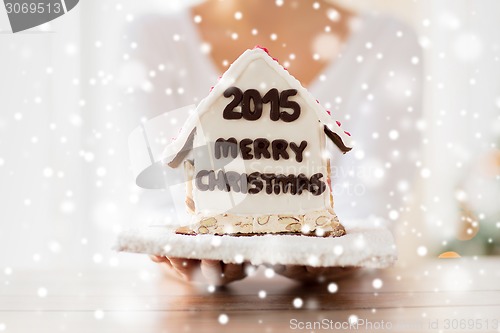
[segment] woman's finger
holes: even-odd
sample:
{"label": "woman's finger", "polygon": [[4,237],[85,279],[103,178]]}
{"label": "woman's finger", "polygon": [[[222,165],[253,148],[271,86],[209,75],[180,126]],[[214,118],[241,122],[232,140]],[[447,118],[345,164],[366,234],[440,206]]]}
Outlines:
{"label": "woman's finger", "polygon": [[210,283],[218,286],[223,284],[223,274],[221,262],[216,260],[201,260],[201,270],[203,275],[207,280]]}
{"label": "woman's finger", "polygon": [[325,267],[318,267],[306,266],[306,271],[310,274],[314,276],[318,276],[318,277],[323,275],[327,270],[327,268]]}
{"label": "woman's finger", "polygon": [[153,262],[158,263],[164,263],[168,265],[170,267],[172,267],[172,265],[167,257],[152,255],[150,255],[150,258]]}
{"label": "woman's finger", "polygon": [[281,272],[279,274],[289,278],[292,279],[298,280],[302,280],[306,279],[310,276],[309,275],[305,267],[306,266],[296,265],[286,265],[284,270]]}
{"label": "woman's finger", "polygon": [[199,265],[200,261],[195,259],[177,258],[168,258],[173,267],[175,271],[185,278],[187,280],[191,282]]}
{"label": "woman's finger", "polygon": [[339,280],[350,276],[356,273],[361,270],[357,267],[330,267],[325,270],[323,274],[326,279],[329,280]]}
{"label": "woman's finger", "polygon": [[222,268],[223,278],[224,282],[228,283],[232,281],[243,279],[247,275],[244,264],[226,264],[222,263]]}

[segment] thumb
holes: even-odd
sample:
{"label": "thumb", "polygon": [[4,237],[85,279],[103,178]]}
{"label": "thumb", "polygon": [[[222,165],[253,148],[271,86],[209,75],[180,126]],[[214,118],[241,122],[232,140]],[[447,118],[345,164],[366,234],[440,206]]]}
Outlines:
{"label": "thumb", "polygon": [[217,260],[202,260],[201,263],[201,270],[203,275],[207,280],[210,283],[218,286],[222,284],[223,277],[222,276],[222,271],[221,262]]}

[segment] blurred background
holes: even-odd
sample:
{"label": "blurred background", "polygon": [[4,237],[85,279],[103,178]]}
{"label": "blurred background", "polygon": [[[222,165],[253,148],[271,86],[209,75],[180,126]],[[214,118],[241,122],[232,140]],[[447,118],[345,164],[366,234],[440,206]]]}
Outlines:
{"label": "blurred background", "polygon": [[[6,271],[17,268],[146,266],[145,256],[117,254],[111,250],[116,234],[125,228],[159,222],[173,214],[166,195],[152,194],[136,187],[130,167],[127,142],[128,134],[143,120],[174,108],[200,102],[218,76],[202,77],[203,93],[183,84],[184,77],[191,77],[196,68],[184,68],[175,44],[186,42],[184,25],[171,24],[193,6],[203,5],[201,1],[149,0],[83,1],[69,13],[52,22],[23,33],[11,34],[5,11],[0,11],[0,174],[0,267]],[[403,59],[419,81],[416,91],[404,90],[405,94],[414,99],[416,111],[411,126],[418,131],[417,141],[402,141],[401,149],[416,149],[420,154],[410,162],[416,174],[402,183],[399,179],[391,196],[401,199],[397,207],[380,203],[383,218],[392,221],[401,256],[400,265],[454,251],[461,255],[487,255],[500,253],[500,44],[498,40],[500,3],[494,0],[474,1],[456,0],[430,1],[345,0],[329,2],[352,13],[387,18],[394,22],[393,35],[404,38],[403,32],[411,32],[416,52]],[[234,20],[227,25],[227,44],[243,37],[233,34],[247,14],[225,0]],[[328,2],[303,1],[334,23],[340,13],[329,10]],[[347,106],[336,99],[330,102],[347,129],[351,121]],[[396,127],[379,129],[381,137],[397,140],[405,125],[394,123]],[[265,44],[272,52],[283,46],[278,36],[268,35]],[[377,58],[367,39],[360,59]],[[382,163],[378,176],[391,179],[390,164]],[[200,54],[212,54],[211,44],[199,40]],[[364,64],[354,58],[347,71],[362,71]],[[188,24],[203,27],[203,16],[193,14]],[[286,7],[294,0],[269,1],[269,6]],[[361,163],[364,154],[353,152],[351,164]],[[352,130],[354,136],[372,137],[372,133],[361,133]],[[289,60],[290,72],[294,74],[293,61]],[[396,55],[409,49],[394,49]]]}

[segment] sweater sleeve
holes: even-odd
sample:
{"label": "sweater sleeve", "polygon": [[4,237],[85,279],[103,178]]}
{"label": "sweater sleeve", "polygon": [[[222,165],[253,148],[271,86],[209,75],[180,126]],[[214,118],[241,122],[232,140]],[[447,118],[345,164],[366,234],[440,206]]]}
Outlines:
{"label": "sweater sleeve", "polygon": [[[417,187],[417,175],[421,161],[422,136],[419,127],[422,123],[422,53],[415,33],[408,27],[390,18],[376,18],[357,36],[350,49],[343,57],[350,57],[342,62],[343,68],[336,71],[338,81],[343,82],[332,91],[338,91],[337,101],[341,101],[338,108],[344,127],[352,133],[355,143],[354,149],[347,155],[335,154],[332,178],[335,184],[334,195],[336,210],[341,218],[363,218],[375,216],[395,221],[408,208]],[[425,176],[423,168],[420,172]]]}

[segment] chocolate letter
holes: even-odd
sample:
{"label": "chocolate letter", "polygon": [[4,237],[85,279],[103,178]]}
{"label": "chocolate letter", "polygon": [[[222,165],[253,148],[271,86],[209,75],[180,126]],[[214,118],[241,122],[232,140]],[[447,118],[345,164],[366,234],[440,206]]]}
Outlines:
{"label": "chocolate letter", "polygon": [[274,121],[278,121],[280,118],[280,103],[279,94],[278,89],[274,88],[270,90],[263,96],[262,102],[265,103],[271,103],[270,108],[270,119]]}
{"label": "chocolate letter", "polygon": [[297,181],[296,179],[297,185],[297,194],[300,195],[304,190],[308,190],[309,188],[309,179],[302,173],[297,176]]}
{"label": "chocolate letter", "polygon": [[245,160],[249,160],[253,158],[253,155],[250,153],[252,149],[247,146],[253,142],[251,139],[244,139],[239,142],[242,158]]}
{"label": "chocolate letter", "polygon": [[246,194],[248,191],[248,182],[247,175],[248,174],[244,173],[240,175],[240,187],[241,193]]}
{"label": "chocolate letter", "polygon": [[268,159],[272,157],[271,156],[270,153],[268,149],[270,145],[270,141],[264,138],[256,138],[253,143],[254,147],[254,154],[256,159],[260,159],[262,155],[263,156]]}
{"label": "chocolate letter", "polygon": [[226,179],[225,174],[223,170],[219,170],[216,176],[213,170],[209,172],[209,182],[208,187],[209,185],[209,190],[212,191],[216,188],[214,187],[217,186],[219,190],[228,192],[230,189]]}
{"label": "chocolate letter", "polygon": [[226,119],[230,120],[235,119],[240,119],[242,118],[242,114],[235,111],[234,110],[235,107],[239,105],[242,100],[243,96],[243,93],[239,88],[235,87],[229,87],[224,91],[223,95],[227,98],[231,96],[234,96],[234,98],[225,108],[223,112],[223,118]]}
{"label": "chocolate letter", "polygon": [[209,190],[209,185],[203,183],[203,177],[205,177],[210,174],[208,170],[200,170],[197,174],[195,178],[195,184],[197,188],[201,191],[205,191]]}
{"label": "chocolate letter", "polygon": [[272,194],[273,192],[273,185],[272,183],[275,177],[275,174],[271,173],[266,173],[260,175],[262,179],[266,182],[266,193],[268,194]]}
{"label": "chocolate letter", "polygon": [[263,188],[263,182],[260,180],[259,179],[260,173],[258,172],[254,172],[250,174],[249,174],[247,178],[247,181],[248,185],[254,186],[252,188],[248,188],[248,193],[251,194],[256,194],[260,192]]}
{"label": "chocolate letter", "polygon": [[228,185],[231,190],[237,193],[241,191],[239,184],[240,180],[240,174],[234,171],[227,171],[225,174],[227,182]]}
{"label": "chocolate letter", "polygon": [[307,145],[307,143],[306,141],[302,141],[299,147],[294,142],[290,142],[290,147],[293,152],[294,150],[294,152],[296,156],[296,161],[298,162],[302,162],[303,158],[303,152]]}
{"label": "chocolate letter", "polygon": [[289,89],[281,92],[280,97],[280,107],[285,108],[289,108],[293,110],[292,114],[282,111],[280,115],[281,119],[286,122],[290,122],[294,121],[299,118],[301,110],[301,109],[300,105],[296,102],[294,101],[290,101],[287,99],[291,96],[295,96],[297,94],[297,90],[293,89]]}
{"label": "chocolate letter", "polygon": [[[252,121],[260,118],[262,114],[263,105],[262,104],[262,98],[258,90],[253,89],[249,89],[244,92],[243,96],[242,107],[242,115],[244,119]],[[252,108],[251,101],[253,101],[253,111]]]}
{"label": "chocolate letter", "polygon": [[308,189],[312,194],[316,196],[320,195],[325,191],[326,187],[326,184],[320,179],[324,176],[323,175],[322,173],[315,173],[310,179],[309,189]]}
{"label": "chocolate letter", "polygon": [[214,149],[215,151],[215,158],[220,159],[223,155],[223,157],[227,157],[229,156],[229,152],[231,152],[231,156],[232,158],[236,158],[238,153],[237,148],[237,140],[232,137],[226,140],[222,138],[217,139],[215,143]]}
{"label": "chocolate letter", "polygon": [[273,159],[275,160],[279,160],[280,156],[284,158],[285,159],[289,159],[289,155],[287,151],[286,150],[288,146],[288,142],[286,140],[278,139],[277,140],[273,140],[272,145]]}
{"label": "chocolate letter", "polygon": [[[296,178],[294,175],[290,175],[286,176],[281,174],[276,176],[276,183],[280,185],[280,187],[283,193],[288,193],[286,192],[290,191],[290,194],[295,195],[297,192],[297,183]],[[276,186],[275,189],[275,194],[280,194],[278,193],[280,192],[276,193]]]}

